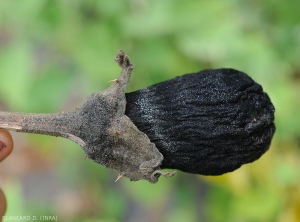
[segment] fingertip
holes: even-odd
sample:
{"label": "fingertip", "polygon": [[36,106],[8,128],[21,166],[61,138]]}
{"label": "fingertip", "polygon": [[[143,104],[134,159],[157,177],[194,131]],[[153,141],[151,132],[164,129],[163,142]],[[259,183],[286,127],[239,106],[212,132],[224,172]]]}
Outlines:
{"label": "fingertip", "polygon": [[6,211],[6,207],[7,205],[6,203],[6,199],[4,194],[0,188],[0,221],[2,221],[2,215],[3,217]]}
{"label": "fingertip", "polygon": [[13,141],[10,133],[6,130],[0,129],[0,162],[6,158],[12,151],[13,147]]}

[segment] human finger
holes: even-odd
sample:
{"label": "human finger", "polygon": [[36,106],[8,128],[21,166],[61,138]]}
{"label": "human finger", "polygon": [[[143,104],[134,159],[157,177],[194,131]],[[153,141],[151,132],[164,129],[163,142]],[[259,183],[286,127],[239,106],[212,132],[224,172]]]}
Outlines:
{"label": "human finger", "polygon": [[4,194],[0,188],[0,221],[2,221],[2,215],[3,217],[6,211],[6,200]]}
{"label": "human finger", "polygon": [[13,142],[12,138],[10,134],[7,130],[0,129],[0,162],[6,158],[12,151],[13,147]]}

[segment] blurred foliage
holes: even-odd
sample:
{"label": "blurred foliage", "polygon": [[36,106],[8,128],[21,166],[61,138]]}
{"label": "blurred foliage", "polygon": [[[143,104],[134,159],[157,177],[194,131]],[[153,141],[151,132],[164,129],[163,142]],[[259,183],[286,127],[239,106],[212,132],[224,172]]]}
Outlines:
{"label": "blurred foliage", "polygon": [[[269,95],[276,108],[275,121],[277,129],[270,150],[258,161],[244,166],[232,173],[217,177],[202,177],[180,173],[171,179],[161,178],[156,186],[143,181],[133,183],[124,178],[114,184],[117,174],[87,160],[83,162],[84,154],[80,147],[70,141],[42,136],[32,136],[20,137],[23,143],[35,150],[43,161],[49,161],[55,179],[59,184],[51,195],[57,199],[37,200],[24,192],[24,178],[28,178],[30,174],[6,180],[4,187],[9,205],[7,215],[58,215],[59,221],[208,221],[216,222],[252,221],[300,221],[300,99],[300,19],[299,15],[300,1],[254,0],[250,1],[232,0],[228,1],[128,0],[119,1],[113,0],[44,0],[18,1],[0,0],[0,109],[18,112],[56,112],[73,109],[82,103],[85,97],[94,92],[105,89],[110,85],[108,81],[118,76],[120,69],[114,62],[115,54],[121,47],[136,65],[127,91],[132,91],[185,73],[196,72],[203,69],[225,67],[237,69],[247,73],[262,86]],[[37,189],[41,189],[42,178],[35,180]]]}

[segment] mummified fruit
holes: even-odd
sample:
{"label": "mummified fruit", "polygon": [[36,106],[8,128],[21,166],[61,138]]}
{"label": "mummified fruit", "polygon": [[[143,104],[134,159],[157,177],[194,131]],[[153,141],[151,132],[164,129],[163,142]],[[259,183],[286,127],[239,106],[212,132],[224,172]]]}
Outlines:
{"label": "mummified fruit", "polygon": [[274,119],[274,107],[267,94],[263,92],[262,87],[244,73],[231,69],[219,69],[215,70],[205,70],[197,73],[189,74],[156,84],[131,93],[126,94],[127,105],[125,113],[140,130],[145,133],[163,155],[164,159],[160,168],[178,169],[185,172],[206,175],[219,175],[235,170],[243,164],[255,161],[268,150],[275,130]]}
{"label": "mummified fruit", "polygon": [[81,106],[71,111],[51,114],[34,114],[7,112],[0,112],[0,128],[22,132],[64,137],[73,141],[80,145],[88,158],[101,165],[119,172],[119,177],[124,176],[133,181],[143,179],[156,184],[160,175],[167,177],[175,176],[176,172],[162,172],[162,168],[172,168],[192,173],[207,175],[218,175],[235,170],[243,164],[251,162],[257,159],[268,149],[275,130],[274,121],[274,108],[267,94],[263,93],[262,88],[244,73],[230,69],[208,70],[193,74],[189,74],[136,91],[125,95],[125,90],[130,78],[134,65],[123,51],[118,50],[115,60],[122,69],[121,73],[107,90],[91,94]]}

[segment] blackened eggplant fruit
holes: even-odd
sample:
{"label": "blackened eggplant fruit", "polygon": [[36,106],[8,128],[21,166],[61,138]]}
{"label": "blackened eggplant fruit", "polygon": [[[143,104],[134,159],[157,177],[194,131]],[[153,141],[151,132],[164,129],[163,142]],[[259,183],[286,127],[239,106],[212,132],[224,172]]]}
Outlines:
{"label": "blackened eggplant fruit", "polygon": [[230,69],[206,70],[193,74],[189,74],[136,91],[125,95],[125,90],[133,71],[134,65],[123,51],[119,50],[116,55],[115,61],[122,69],[121,73],[105,91],[94,93],[87,98],[82,105],[67,112],[47,114],[35,114],[8,112],[0,112],[0,128],[14,131],[64,137],[73,141],[80,145],[88,158],[101,165],[119,172],[119,179],[123,176],[135,181],[143,179],[155,184],[161,175],[168,177],[174,176],[176,172],[164,172],[160,169],[167,168],[178,169],[187,172],[206,175],[218,175],[235,170],[243,164],[251,162],[257,159],[268,149],[275,130],[274,122],[274,108],[268,96],[262,91],[262,87],[256,83],[244,73]]}
{"label": "blackened eggplant fruit", "polygon": [[145,133],[163,155],[162,169],[167,168],[180,170],[186,172],[204,175],[219,175],[233,171],[242,165],[256,160],[268,150],[275,130],[274,119],[274,107],[267,94],[263,92],[263,88],[244,73],[233,69],[217,69],[215,70],[204,70],[197,73],[189,74],[156,84],[131,93],[126,94],[127,105],[125,114],[129,117],[139,130]]}

